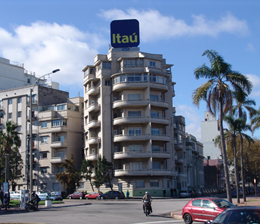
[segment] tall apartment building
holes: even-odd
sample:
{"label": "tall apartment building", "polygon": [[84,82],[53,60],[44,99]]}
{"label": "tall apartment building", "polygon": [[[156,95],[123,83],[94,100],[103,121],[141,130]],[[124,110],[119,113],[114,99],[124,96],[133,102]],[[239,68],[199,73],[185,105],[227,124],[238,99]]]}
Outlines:
{"label": "tall apartment building", "polygon": [[[161,54],[151,54],[140,52],[139,48],[130,48],[126,50],[111,48],[107,55],[96,55],[94,61],[94,65],[89,65],[84,68],[84,102],[85,106],[84,115],[85,143],[85,150],[86,160],[92,160],[96,164],[98,157],[104,157],[109,161],[113,162],[114,166],[114,188],[125,191],[129,189],[130,195],[141,195],[147,190],[152,190],[154,195],[162,195],[162,188],[176,188],[175,155],[173,136],[173,113],[172,98],[175,94],[172,79],[171,69],[172,65],[166,63]],[[90,190],[90,186],[86,183],[85,189]]]}

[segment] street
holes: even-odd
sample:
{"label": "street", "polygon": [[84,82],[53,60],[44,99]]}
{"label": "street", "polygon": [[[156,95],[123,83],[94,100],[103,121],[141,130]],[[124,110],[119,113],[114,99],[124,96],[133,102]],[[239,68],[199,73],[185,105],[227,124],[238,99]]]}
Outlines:
{"label": "street", "polygon": [[116,224],[161,223],[183,223],[183,220],[175,220],[170,217],[170,212],[183,209],[182,208],[190,199],[167,199],[154,199],[152,204],[153,212],[150,216],[146,217],[142,210],[142,203],[140,199],[108,200],[64,200],[65,203],[61,205],[54,205],[49,208],[42,207],[36,212],[31,211],[27,213],[23,211],[14,213],[5,214],[1,214],[0,223],[65,223],[92,223],[96,224],[107,223]]}

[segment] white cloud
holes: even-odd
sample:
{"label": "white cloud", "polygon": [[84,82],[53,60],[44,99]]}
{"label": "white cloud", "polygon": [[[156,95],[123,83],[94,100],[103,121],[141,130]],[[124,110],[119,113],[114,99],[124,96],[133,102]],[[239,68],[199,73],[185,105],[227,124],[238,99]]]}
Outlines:
{"label": "white cloud", "polygon": [[82,87],[83,79],[82,69],[88,64],[93,64],[94,57],[97,53],[97,49],[102,45],[102,38],[95,34],[81,32],[76,27],[68,25],[61,25],[54,23],[53,24],[41,22],[36,22],[28,26],[21,25],[14,29],[13,33],[10,33],[0,27],[0,55],[10,60],[25,64],[25,69],[36,73],[37,78],[38,77],[50,72],[55,69],[59,68],[61,71],[52,76],[52,80],[58,82],[63,85],[74,84]]}
{"label": "white cloud", "polygon": [[246,75],[253,84],[253,88],[252,92],[250,96],[259,97],[260,97],[260,77],[256,75],[252,74],[248,74]]}
{"label": "white cloud", "polygon": [[201,121],[204,119],[199,115],[199,111],[196,109],[190,106],[186,105],[177,105],[176,108],[176,115],[181,114],[184,118],[185,116],[186,128],[186,132],[196,137],[199,142],[201,139]]}
{"label": "white cloud", "polygon": [[251,52],[255,52],[256,50],[253,44],[252,43],[248,43],[246,47],[246,50]]}
{"label": "white cloud", "polygon": [[247,24],[245,20],[240,20],[231,14],[229,13],[219,19],[220,20],[215,21],[207,19],[204,15],[193,15],[193,20],[192,24],[188,24],[183,20],[174,18],[173,16],[166,16],[162,15],[159,11],[155,10],[139,11],[135,9],[129,9],[125,11],[127,12],[117,9],[111,9],[113,10],[101,11],[103,12],[99,15],[107,20],[130,19],[136,18],[140,22],[141,38],[144,41],[152,41],[160,39],[165,39],[183,36],[196,36],[200,35],[217,37],[216,36],[223,32],[232,34],[241,35],[245,35],[249,32]]}

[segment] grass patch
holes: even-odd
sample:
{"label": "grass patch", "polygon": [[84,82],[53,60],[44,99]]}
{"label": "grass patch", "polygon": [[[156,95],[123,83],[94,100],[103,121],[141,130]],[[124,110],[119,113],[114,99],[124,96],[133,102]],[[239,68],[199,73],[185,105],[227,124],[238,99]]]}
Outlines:
{"label": "grass patch", "polygon": [[[20,200],[11,200],[9,206],[12,207],[19,207],[20,205]],[[52,201],[52,204],[61,204],[65,202],[62,201]],[[40,200],[39,205],[45,205],[45,201],[41,201]]]}

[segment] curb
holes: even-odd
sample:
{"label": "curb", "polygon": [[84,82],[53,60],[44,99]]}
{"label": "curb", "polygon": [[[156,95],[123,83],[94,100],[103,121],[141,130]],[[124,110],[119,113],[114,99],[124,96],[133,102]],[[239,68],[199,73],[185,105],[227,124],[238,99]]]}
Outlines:
{"label": "curb", "polygon": [[181,213],[181,211],[174,211],[176,212],[171,212],[170,214],[171,218],[181,220],[183,220]]}

